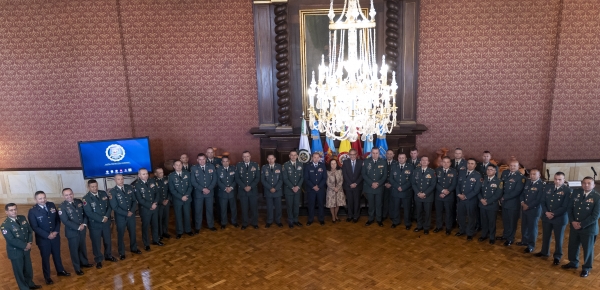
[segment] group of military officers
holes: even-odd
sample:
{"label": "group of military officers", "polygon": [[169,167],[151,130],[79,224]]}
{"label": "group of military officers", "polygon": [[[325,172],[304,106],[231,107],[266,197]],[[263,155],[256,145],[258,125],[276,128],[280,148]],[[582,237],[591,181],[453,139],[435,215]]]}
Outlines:
{"label": "group of military officers", "polygon": [[[136,243],[136,212],[138,208],[142,223],[142,241],[147,252],[151,245],[164,246],[163,239],[168,239],[169,209],[172,203],[176,220],[176,240],[185,233],[192,236],[201,231],[204,216],[209,230],[215,231],[214,208],[223,230],[227,226],[229,209],[231,225],[238,228],[236,197],[242,206],[242,230],[250,226],[258,230],[258,183],[262,184],[267,206],[266,229],[274,223],[281,228],[282,198],[285,194],[289,228],[304,226],[298,219],[302,186],[308,198],[308,227],[313,223],[316,209],[319,223],[323,226],[327,171],[319,153],[314,153],[305,165],[298,160],[298,151],[292,150],[286,163],[278,164],[273,154],[268,155],[266,164],[261,167],[251,160],[250,151],[243,152],[241,161],[234,168],[227,157],[216,158],[212,147],[197,156],[198,164],[190,167],[186,154],[173,164],[174,171],[165,179],[163,168],[155,168],[154,177],[150,178],[146,169],[141,169],[133,185],[125,184],[123,175],[115,175],[115,186],[107,192],[98,189],[98,181],[88,180],[88,193],[81,199],[74,198],[72,190],[66,187],[62,192],[64,201],[58,206],[47,200],[43,191],[35,192],[36,205],[30,209],[28,219],[17,214],[17,206],[12,203],[5,206],[7,217],[1,227],[19,289],[37,289],[42,287],[33,283],[30,251],[34,233],[42,258],[43,273],[47,284],[51,284],[49,258],[51,254],[59,276],[71,276],[64,269],[60,256],[60,224],[64,224],[73,266],[77,275],[83,275],[82,267],[94,267],[87,258],[86,231],[89,227],[96,268],[101,269],[103,260],[116,261],[111,249],[111,218],[113,211],[117,232],[119,258],[125,260],[124,232],[128,230],[130,251],[135,254],[142,254]],[[417,225],[414,231],[429,234],[432,208],[435,203],[436,217],[434,233],[442,231],[445,223],[446,235],[450,235],[456,220],[459,230],[454,236],[466,236],[470,242],[477,231],[481,231],[479,242],[503,240],[506,247],[513,244],[519,217],[521,217],[521,241],[515,244],[526,247],[524,253],[531,253],[536,246],[538,223],[541,216],[543,228],[542,250],[534,256],[549,257],[552,231],[555,238],[554,265],[558,265],[562,256],[562,246],[566,225],[570,223],[568,264],[561,266],[566,269],[578,269],[580,244],[584,252],[584,262],[581,277],[587,277],[592,267],[593,251],[600,214],[600,194],[594,190],[594,180],[590,177],[583,178],[581,189],[571,190],[565,183],[564,174],[558,171],[554,176],[554,184],[546,184],[540,178],[540,170],[532,169],[526,179],[520,171],[518,161],[511,161],[509,167],[498,177],[496,165],[490,163],[491,153],[485,150],[482,163],[472,158],[464,159],[460,148],[455,149],[455,158],[443,157],[440,168],[430,168],[428,156],[419,157],[416,149],[411,150],[409,159],[403,152],[394,160],[394,151],[388,150],[382,158],[376,147],[365,160],[358,159],[356,150],[351,150],[341,168],[344,177],[343,186],[347,199],[347,222],[357,222],[360,214],[360,194],[365,193],[368,203],[368,226],[376,222],[380,227],[388,216],[394,229],[401,223],[401,208],[406,231],[412,228],[412,210],[416,211]],[[500,205],[502,209],[503,234],[496,237],[496,216]]]}

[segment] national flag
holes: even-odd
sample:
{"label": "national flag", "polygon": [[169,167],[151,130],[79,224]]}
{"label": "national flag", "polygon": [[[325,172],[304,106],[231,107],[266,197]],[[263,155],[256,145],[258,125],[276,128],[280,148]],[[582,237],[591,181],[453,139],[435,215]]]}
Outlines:
{"label": "national flag", "polygon": [[372,135],[368,135],[365,140],[364,143],[364,151],[363,156],[365,159],[369,157],[373,147]]}
{"label": "national flag", "polygon": [[[311,130],[312,142],[312,153],[319,153],[321,157],[321,161],[324,161],[324,151],[322,143],[320,138],[320,134],[317,128],[318,128],[318,124],[314,124],[316,125],[312,127],[316,129]],[[316,120],[315,123],[317,122]]]}
{"label": "national flag", "polygon": [[299,147],[299,153],[298,151],[299,156],[298,160],[301,162],[306,163],[310,161],[310,157],[311,151],[308,138],[308,133],[306,125],[306,120],[303,119],[301,123],[301,133]]}
{"label": "national flag", "polygon": [[339,154],[338,157],[338,162],[341,163],[349,157],[348,154],[351,148],[351,145],[349,140],[345,139],[346,140],[341,140],[340,145],[338,149]]}
{"label": "national flag", "polygon": [[358,138],[353,142],[351,142],[351,148],[357,150],[357,158],[363,158],[363,151],[361,142],[361,138],[360,134],[358,134]]}
{"label": "national flag", "polygon": [[380,155],[384,156],[386,153],[388,149],[387,141],[386,139],[386,135],[384,134],[380,135],[377,135],[376,146],[378,149],[379,147]]}

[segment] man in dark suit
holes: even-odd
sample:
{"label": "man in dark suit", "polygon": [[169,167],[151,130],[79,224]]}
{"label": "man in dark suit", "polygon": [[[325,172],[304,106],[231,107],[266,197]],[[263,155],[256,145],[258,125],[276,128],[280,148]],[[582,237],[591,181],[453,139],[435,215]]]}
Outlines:
{"label": "man in dark suit", "polygon": [[362,169],[363,161],[357,159],[357,152],[355,149],[351,149],[348,154],[350,158],[346,159],[343,163],[342,167],[343,181],[343,188],[346,194],[347,202],[347,216],[346,221],[350,223],[351,219],[355,224],[358,220],[360,215],[360,200],[362,189],[362,184],[363,180],[362,175]]}
{"label": "man in dark suit", "polygon": [[46,194],[42,191],[37,191],[34,197],[37,204],[30,209],[28,215],[29,222],[33,231],[35,232],[35,241],[40,251],[42,263],[43,273],[47,285],[53,284],[50,274],[50,255],[52,255],[55,268],[59,276],[71,276],[65,270],[63,266],[60,254],[60,218],[55,204],[46,200]]}
{"label": "man in dark suit", "polygon": [[368,210],[369,218],[365,225],[368,226],[376,220],[379,226],[383,227],[382,218],[382,202],[385,182],[387,179],[387,164],[379,155],[379,148],[372,148],[370,156],[364,161],[362,171],[363,181],[364,179],[363,190],[367,196],[368,204]]}
{"label": "man in dark suit", "polygon": [[219,195],[219,202],[221,210],[221,216],[220,221],[221,225],[221,229],[225,229],[227,224],[227,213],[228,205],[231,212],[231,223],[235,228],[240,227],[237,223],[237,215],[236,192],[237,186],[235,178],[236,176],[236,168],[230,165],[230,161],[228,156],[224,156],[221,161],[221,166],[217,170],[217,180]]}
{"label": "man in dark suit", "polygon": [[417,227],[413,232],[418,232],[424,229],[424,234],[428,236],[431,223],[431,211],[434,200],[434,197],[433,197],[437,182],[437,179],[434,170],[428,167],[429,161],[427,156],[422,156],[420,162],[421,166],[413,170],[412,177],[412,188],[414,192],[415,205],[417,214]]}
{"label": "man in dark suit", "polygon": [[[84,211],[85,214],[88,218],[88,227],[90,231],[90,238],[92,243],[93,252],[97,270],[102,268],[102,261],[106,259],[113,262],[117,262],[117,259],[112,256],[111,229],[111,223],[110,218],[112,210],[109,204],[109,200],[111,197],[104,191],[98,189],[98,184],[95,179],[88,180],[88,192],[82,199]],[[104,256],[101,248],[102,244],[104,247]]]}
{"label": "man in dark suit", "polygon": [[327,171],[324,163],[319,161],[322,159],[319,153],[312,153],[312,161],[304,166],[304,180],[308,197],[308,217],[307,226],[309,226],[313,223],[315,211],[315,204],[318,208],[318,219],[320,224],[324,226],[324,212],[326,189]]}
{"label": "man in dark suit", "polygon": [[168,234],[169,216],[170,207],[172,202],[172,198],[169,189],[168,178],[165,178],[164,172],[163,168],[157,167],[154,171],[154,178],[150,179],[150,182],[154,182],[157,186],[156,191],[159,197],[158,210],[158,216],[159,236],[162,238],[170,238],[170,235]]}
{"label": "man in dark suit", "polygon": [[467,168],[463,171],[459,171],[459,176],[457,194],[458,201],[457,206],[457,214],[459,226],[459,232],[455,234],[456,236],[467,235],[467,240],[471,241],[476,229],[476,214],[478,202],[478,196],[481,190],[482,178],[481,174],[475,170],[476,166],[476,161],[474,158],[470,158],[467,163]]}
{"label": "man in dark suit", "polygon": [[[213,205],[214,221],[222,224],[221,219],[221,215],[220,198],[219,196],[220,190],[218,190],[218,183],[213,191],[214,198],[213,196],[214,201]],[[216,173],[222,165],[222,161],[220,157],[215,157],[214,148],[212,147],[208,147],[205,152],[206,158],[206,164],[212,164],[215,168]]]}
{"label": "man in dark suit", "polygon": [[187,154],[182,154],[179,161],[182,163],[182,170],[186,171],[187,172],[191,172],[191,166],[189,163],[189,158]]}
{"label": "man in dark suit", "polygon": [[65,201],[63,201],[58,209],[59,216],[65,228],[65,235],[68,241],[70,254],[74,269],[77,275],[83,275],[84,273],[81,269],[81,267],[85,267],[90,268],[94,266],[90,263],[87,256],[86,235],[88,219],[83,210],[83,202],[79,199],[75,199],[72,190],[69,188],[64,188],[62,192]]}
{"label": "man in dark suit", "polygon": [[282,174],[282,168],[280,164],[275,163],[276,158],[275,158],[274,154],[269,154],[267,158],[268,164],[264,164],[261,170],[261,180],[267,205],[267,211],[266,228],[269,228],[273,222],[279,227],[283,227],[281,220],[282,211],[281,206],[281,198],[283,195],[282,189],[283,185]]}
{"label": "man in dark suit", "polygon": [[496,227],[496,223],[498,207],[498,202],[502,195],[502,181],[497,177],[496,168],[493,164],[489,164],[487,168],[487,173],[483,181],[481,190],[478,196],[482,230],[481,235],[478,241],[482,242],[489,238],[489,244],[495,244]]}
{"label": "man in dark suit", "polygon": [[384,192],[382,202],[382,221],[388,218],[390,210],[390,199],[392,190],[390,180],[389,182],[390,177],[390,173],[393,166],[392,165],[397,163],[398,161],[394,159],[395,154],[393,150],[389,149],[386,153],[387,173],[387,177],[384,186]]}
{"label": "man in dark suit", "polygon": [[[153,245],[161,246],[165,245],[160,240],[158,220],[158,215],[159,193],[155,182],[149,180],[147,169],[141,168],[138,172],[138,178],[133,185],[136,199],[140,209],[140,216],[142,220],[142,225],[141,229],[142,233],[142,240],[146,251],[150,251],[150,240],[147,233],[151,230],[152,242]],[[141,253],[138,250],[137,253]]]}
{"label": "man in dark suit", "polygon": [[191,227],[190,214],[191,200],[191,195],[193,188],[191,184],[190,173],[182,169],[182,161],[176,161],[173,165],[175,171],[169,174],[168,180],[169,186],[169,190],[172,195],[176,224],[176,239],[180,239],[184,231],[190,236],[194,235]]}
{"label": "man in dark suit", "polygon": [[491,155],[490,151],[484,151],[482,157],[482,162],[479,162],[477,166],[476,171],[480,172],[481,175],[485,177],[486,175],[487,177],[487,166],[490,165],[494,166],[496,168],[496,172],[498,172],[498,167],[490,162],[491,160]]}
{"label": "man in dark suit", "polygon": [[547,184],[542,195],[541,205],[542,209],[542,226],[543,230],[542,247],[541,251],[535,254],[536,257],[550,257],[550,243],[552,236],[552,232],[554,232],[555,244],[555,248],[553,256],[553,264],[558,266],[563,255],[562,248],[564,237],[564,233],[568,220],[567,210],[571,199],[572,190],[565,184],[565,174],[562,172],[557,172],[554,176],[554,184]]}
{"label": "man in dark suit", "polygon": [[437,181],[435,196],[436,222],[436,228],[434,229],[434,233],[441,231],[445,220],[446,228],[446,235],[450,235],[453,224],[452,216],[453,218],[452,209],[454,205],[455,191],[458,180],[458,173],[455,169],[451,167],[451,159],[447,156],[442,159],[442,166],[436,169]]}
{"label": "man in dark suit", "polygon": [[569,263],[562,266],[565,269],[577,269],[579,265],[579,253],[580,245],[583,249],[583,254],[584,262],[580,276],[587,277],[592,268],[594,256],[594,246],[598,232],[598,220],[600,217],[600,193],[594,189],[594,178],[587,176],[581,182],[582,188],[574,189],[568,209],[568,213],[570,224],[570,230],[568,246],[568,253]]}
{"label": "man in dark suit", "polygon": [[463,157],[463,152],[461,148],[456,148],[454,154],[455,159],[452,159],[451,167],[455,169],[460,173],[460,171],[466,171],[467,169],[467,162]]}
{"label": "man in dark suit", "polygon": [[124,177],[121,173],[114,176],[116,186],[109,191],[111,197],[110,201],[110,205],[114,213],[115,222],[117,227],[118,247],[118,251],[121,260],[125,260],[125,248],[124,239],[125,229],[127,229],[129,237],[130,249],[131,253],[141,254],[141,252],[138,248],[136,238],[136,220],[135,213],[138,203],[132,186],[128,184],[124,184]]}
{"label": "man in dark suit", "polygon": [[[25,216],[17,215],[17,205],[13,203],[9,203],[4,206],[7,217],[1,225],[0,229],[6,241],[7,256],[11,262],[15,279],[20,290],[33,289],[38,289],[43,288],[39,285],[35,285],[33,281],[33,272],[30,254],[33,240],[33,232]],[[7,286],[5,282],[3,286]]]}
{"label": "man in dark suit", "polygon": [[400,153],[398,156],[398,162],[392,166],[392,169],[390,175],[390,182],[392,185],[392,189],[390,205],[390,218],[393,224],[392,224],[391,228],[396,228],[400,223],[400,207],[404,207],[404,222],[408,231],[412,224],[412,222],[410,214],[412,206],[413,195],[411,179],[413,168],[411,164],[407,163],[407,159],[406,154]]}
{"label": "man in dark suit", "polygon": [[244,151],[242,154],[242,161],[236,165],[236,177],[235,177],[238,187],[238,195],[242,211],[242,225],[241,229],[245,230],[250,222],[254,229],[258,229],[258,189],[257,187],[260,180],[260,168],[258,167],[258,163],[251,161],[251,155],[249,151]]}
{"label": "man in dark suit", "polygon": [[205,154],[199,153],[197,158],[198,164],[193,166],[191,172],[191,181],[194,188],[194,196],[195,220],[196,232],[199,232],[202,226],[204,210],[206,208],[206,220],[208,228],[212,231],[218,230],[214,226],[213,204],[214,202],[214,193],[217,182],[216,168],[213,164],[207,163]]}
{"label": "man in dark suit", "polygon": [[418,149],[416,148],[414,148],[410,150],[410,160],[408,160],[408,162],[411,166],[412,164],[413,169],[417,169],[416,168],[421,166],[420,163],[420,159],[418,156]]}
{"label": "man in dark suit", "polygon": [[530,179],[526,181],[523,192],[521,196],[521,202],[522,214],[521,212],[522,222],[521,227],[522,241],[517,243],[517,245],[528,247],[523,251],[526,253],[531,253],[535,249],[538,233],[538,224],[542,209],[540,205],[545,184],[540,178],[540,171],[536,169],[532,169],[530,172]]}
{"label": "man in dark suit", "polygon": [[515,235],[521,207],[520,204],[520,198],[525,182],[525,177],[519,172],[519,162],[515,160],[510,162],[509,169],[502,172],[501,179],[503,183],[503,196],[501,199],[503,227],[504,227],[502,236],[496,237],[496,240],[505,240],[504,245],[509,247],[514,241]]}
{"label": "man in dark suit", "polygon": [[303,225],[298,221],[300,202],[300,198],[302,193],[301,187],[302,188],[304,178],[303,163],[298,161],[298,152],[295,150],[291,150],[289,154],[290,160],[283,164],[282,175],[284,186],[284,192],[287,206],[288,220],[288,224],[290,228]]}

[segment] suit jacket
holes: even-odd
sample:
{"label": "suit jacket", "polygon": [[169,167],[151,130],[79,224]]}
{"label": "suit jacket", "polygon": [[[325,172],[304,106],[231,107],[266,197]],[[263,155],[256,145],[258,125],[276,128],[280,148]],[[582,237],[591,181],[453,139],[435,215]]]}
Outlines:
{"label": "suit jacket", "polygon": [[[169,181],[169,190],[172,196],[174,204],[178,204],[191,203],[191,195],[193,188],[191,184],[191,180],[190,173],[186,171],[182,170],[180,177],[176,171],[169,174],[168,183]],[[185,202],[182,200],[183,196],[187,196],[187,200]]]}
{"label": "suit jacket", "polygon": [[21,259],[24,255],[24,250],[27,246],[27,244],[33,242],[33,231],[30,226],[25,217],[26,216],[18,215],[14,222],[11,218],[7,217],[0,227],[0,229],[6,241],[7,257],[12,260],[15,259]]}
{"label": "suit jacket", "polygon": [[[282,167],[280,164],[275,163],[273,170],[270,169],[270,165],[268,164],[263,165],[261,171],[261,180],[265,197],[271,198],[274,197],[280,197],[283,195],[282,186],[283,188]],[[273,193],[270,191],[273,187],[276,191]]]}
{"label": "suit jacket", "polygon": [[[201,165],[194,165],[191,170],[191,179],[192,185],[194,189],[194,197],[201,197],[203,196],[210,197],[214,195],[214,189],[217,184],[217,179],[216,168],[211,163],[206,163],[203,171]],[[206,196],[203,192],[204,187],[210,190],[210,191]]]}
{"label": "suit jacket", "polygon": [[467,171],[467,161],[463,158],[464,159],[460,159],[460,160],[457,164],[456,159],[452,159],[451,163],[451,167],[457,170],[458,172],[463,171]]}
{"label": "suit jacket", "polygon": [[520,197],[524,187],[525,179],[521,173],[517,170],[511,177],[509,169],[502,172],[501,179],[503,183],[503,199],[502,204],[503,208],[510,209],[520,209]]}
{"label": "suit jacket", "polygon": [[325,193],[326,191],[327,171],[324,162],[319,162],[316,169],[312,161],[304,165],[304,181],[306,188],[306,192],[309,193],[315,192],[313,189],[314,186],[317,185],[319,189],[316,193]]}
{"label": "suit jacket", "polygon": [[[236,175],[236,171],[235,167],[230,165],[226,170],[222,165],[217,170],[217,185],[219,193],[218,194],[219,198],[223,198],[226,199],[231,198],[235,198],[236,191],[237,187],[236,178],[235,180]],[[224,190],[228,187],[234,188],[228,193]]]}
{"label": "suit jacket", "polygon": [[115,217],[118,216],[122,218],[127,218],[128,212],[135,213],[138,203],[135,195],[134,188],[128,184],[124,184],[122,191],[116,186],[109,191],[112,198],[108,200],[112,209],[115,213]]}
{"label": "suit jacket", "polygon": [[282,177],[284,185],[284,194],[288,195],[299,194],[301,193],[301,189],[294,193],[292,189],[296,186],[301,188],[304,180],[304,176],[303,165],[300,161],[296,161],[293,167],[291,161],[287,161],[282,167]]}
{"label": "suit jacket", "polygon": [[169,188],[168,177],[163,177],[161,180],[155,177],[148,180],[155,183],[157,187],[156,192],[159,198],[159,206],[165,200],[167,200],[172,201],[172,197],[169,191]]}
{"label": "suit jacket", "polygon": [[[364,181],[363,186],[363,190],[365,193],[378,194],[382,194],[385,187],[385,183],[387,179],[387,163],[384,159],[380,158],[375,161],[371,158],[364,159],[362,170],[362,176]],[[373,189],[371,184],[375,182],[380,183],[377,189]]]}
{"label": "suit jacket", "polygon": [[55,204],[51,202],[47,202],[46,205],[48,211],[44,210],[43,208],[36,204],[29,210],[28,217],[31,227],[35,234],[35,239],[37,246],[45,242],[51,242],[48,238],[51,232],[60,232],[60,218]]}
{"label": "suit jacket", "polygon": [[540,205],[543,194],[543,190],[545,186],[545,182],[539,179],[534,183],[529,178],[525,184],[523,192],[520,197],[521,201],[525,203],[528,207],[527,211],[531,211],[538,208]]}
{"label": "suit jacket", "polygon": [[[487,176],[484,176],[482,185],[480,193],[478,195],[479,207],[486,210],[498,210],[499,204],[498,206],[498,201],[502,196],[502,183],[500,179],[496,176],[494,176],[491,181]],[[483,205],[480,200],[485,198],[487,205]]]}
{"label": "suit jacket", "polygon": [[342,167],[342,172],[344,181],[343,183],[343,187],[346,192],[353,189],[349,186],[354,183],[358,184],[354,190],[362,190],[363,182],[362,172],[363,160],[357,159],[355,162],[355,168],[353,173],[352,168],[352,162],[349,157],[343,162]]}
{"label": "suit jacket", "polygon": [[141,179],[135,181],[134,187],[135,197],[140,208],[140,212],[146,214],[151,214],[151,208],[154,203],[158,204],[162,201],[157,191],[159,189],[156,184],[153,180],[149,179],[144,183]]}
{"label": "suit jacket", "polygon": [[486,178],[487,176],[487,166],[489,165],[493,165],[496,169],[496,175],[498,172],[498,166],[495,165],[491,163],[489,163],[486,165],[485,166],[482,162],[478,162],[475,170],[479,172],[482,176],[482,177]]}
{"label": "suit jacket", "polygon": [[[481,174],[474,170],[468,175],[468,171],[464,170],[459,173],[458,187],[457,194],[463,194],[467,197],[467,201],[476,201],[479,194],[481,190],[482,180]],[[458,199],[459,203],[464,201]]]}
{"label": "suit jacket", "polygon": [[[572,189],[565,184],[557,189],[554,184],[547,184],[542,195],[541,201],[542,211],[542,222],[548,222],[554,224],[566,225],[568,223],[568,219],[567,210],[571,201]],[[546,218],[546,212],[552,212],[555,216],[551,219]]]}
{"label": "suit jacket", "polygon": [[[74,238],[79,236],[80,231],[78,230],[80,225],[88,223],[88,218],[84,213],[83,206],[83,202],[79,199],[73,199],[73,204],[69,204],[66,200],[61,203],[58,209],[59,216],[61,220],[62,224],[64,224],[66,238]],[[82,231],[86,230],[85,226]]]}
{"label": "suit jacket", "polygon": [[105,191],[99,190],[98,193],[98,197],[96,197],[89,191],[82,199],[84,211],[85,214],[88,218],[88,227],[91,229],[102,229],[103,225],[102,221],[105,216],[109,219],[106,223],[109,223],[112,210],[109,204],[109,199],[112,198]]}
{"label": "suit jacket", "polygon": [[392,167],[390,175],[390,182],[392,186],[391,189],[392,189],[391,194],[392,196],[400,198],[412,198],[413,193],[412,186],[412,173],[414,169],[410,163],[405,163],[403,168],[401,169],[399,163],[395,163]]}
{"label": "suit jacket", "polygon": [[191,169],[192,165],[188,163],[188,165],[186,166],[185,167],[182,163],[182,171],[191,172]]}
{"label": "suit jacket", "polygon": [[[415,201],[424,202],[433,202],[434,200],[433,195],[437,184],[437,180],[435,172],[432,168],[426,168],[423,174],[423,168],[419,167],[414,169],[412,175],[412,187],[415,195]],[[421,192],[425,193],[426,197],[422,199],[416,195]]]}
{"label": "suit jacket", "polygon": [[579,188],[574,190],[568,210],[569,221],[571,222],[575,221],[581,223],[581,229],[575,230],[571,223],[570,229],[572,234],[574,231],[585,234],[598,235],[598,220],[600,217],[600,193],[594,189],[585,198],[583,189]]}
{"label": "suit jacket", "polygon": [[[446,201],[454,201],[455,190],[457,186],[458,182],[458,171],[452,167],[448,168],[448,172],[446,174],[443,167],[436,168],[437,181],[435,195],[435,200]],[[445,198],[440,197],[443,189],[447,189],[449,191],[448,195],[444,197]]]}
{"label": "suit jacket", "polygon": [[[244,161],[237,163],[236,170],[236,181],[238,185],[238,196],[256,196],[258,193],[257,186],[260,180],[260,169],[258,163],[250,161],[247,169]],[[247,193],[244,188],[249,185],[252,189]]]}

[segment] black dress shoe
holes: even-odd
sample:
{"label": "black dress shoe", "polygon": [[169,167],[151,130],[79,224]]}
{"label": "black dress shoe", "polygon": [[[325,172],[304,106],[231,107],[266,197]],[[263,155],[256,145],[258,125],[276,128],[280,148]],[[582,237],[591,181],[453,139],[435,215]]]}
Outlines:
{"label": "black dress shoe", "polygon": [[524,249],[524,253],[529,253],[533,252],[533,249],[529,248],[525,248],[527,249]]}
{"label": "black dress shoe", "polygon": [[265,227],[266,228],[270,228],[271,224],[269,223],[267,223]]}
{"label": "black dress shoe", "polygon": [[415,227],[414,232],[418,232],[422,230],[422,228],[416,228]]}
{"label": "black dress shoe", "polygon": [[232,225],[236,228],[237,228],[240,226],[236,223]]}
{"label": "black dress shoe", "polygon": [[258,225],[253,225],[254,230],[255,229],[259,229]]}
{"label": "black dress shoe", "polygon": [[325,225],[325,222],[323,221],[321,221],[319,222],[321,226]]}
{"label": "black dress shoe", "polygon": [[351,222],[356,223],[358,222],[358,219],[352,219],[354,220]]}
{"label": "black dress shoe", "polygon": [[501,240],[499,241],[505,240],[505,238],[501,236],[497,236],[496,239],[497,240]]}
{"label": "black dress shoe", "polygon": [[507,247],[512,245],[513,242],[511,241],[505,241],[504,244],[504,246],[508,246]]}
{"label": "black dress shoe", "polygon": [[221,229],[223,230],[227,228],[226,227],[225,225],[221,225]]}
{"label": "black dress shoe", "polygon": [[293,224],[289,224],[289,228],[293,228],[295,226]]}
{"label": "black dress shoe", "polygon": [[168,239],[171,237],[169,234],[163,234],[162,237]]}
{"label": "black dress shoe", "polygon": [[45,280],[45,282],[47,285],[51,285],[54,284],[53,280],[49,278]]}
{"label": "black dress shoe", "polygon": [[163,243],[159,241],[158,242],[154,242],[151,244],[159,246],[164,246],[164,243]]}
{"label": "black dress shoe", "polygon": [[145,251],[150,251],[151,247],[150,249],[150,246],[145,246]]}
{"label": "black dress shoe", "polygon": [[213,231],[217,231],[217,229],[215,227],[211,227],[210,229],[209,227],[209,230],[215,232]]}
{"label": "black dress shoe", "polygon": [[397,224],[393,224],[392,223],[391,228],[396,228],[397,226]]}
{"label": "black dress shoe", "polygon": [[296,222],[293,224],[299,227],[302,227],[303,225],[303,224],[299,222]]}
{"label": "black dress shoe", "polygon": [[57,276],[70,276],[71,274],[63,270],[63,271],[57,273]]}
{"label": "black dress shoe", "polygon": [[109,256],[104,259],[112,262],[117,262],[117,259],[116,258],[112,256]]}
{"label": "black dress shoe", "polygon": [[132,253],[137,254],[142,254],[142,252],[138,249],[134,251],[131,251]]}
{"label": "black dress shoe", "polygon": [[125,255],[120,255],[120,260],[124,260],[126,258]]}
{"label": "black dress shoe", "polygon": [[406,230],[410,230],[411,228],[411,226],[406,226],[405,228]]}
{"label": "black dress shoe", "polygon": [[80,265],[83,267],[87,268],[91,268],[95,265],[91,264],[86,264],[84,265]]}
{"label": "black dress shoe", "polygon": [[537,257],[549,257],[549,255],[544,254],[541,252],[537,252],[539,253],[535,253],[534,256]]}
{"label": "black dress shoe", "polygon": [[490,240],[489,243],[490,245],[494,245],[495,244],[495,240]]}
{"label": "black dress shoe", "polygon": [[483,241],[487,240],[487,237],[482,237],[478,238],[479,243],[480,242],[484,242]]}
{"label": "black dress shoe", "polygon": [[181,234],[177,234],[176,237],[176,239],[180,239],[182,235]]}
{"label": "black dress shoe", "polygon": [[516,245],[519,246],[526,246],[528,245],[522,242],[517,242]]}
{"label": "black dress shoe", "polygon": [[585,270],[581,270],[583,271],[581,272],[580,277],[588,277],[589,275],[589,271]]}
{"label": "black dress shoe", "polygon": [[459,237],[465,234],[462,234],[464,233],[458,232],[454,235],[458,237]]}
{"label": "black dress shoe", "polygon": [[424,234],[427,235],[429,234],[429,230],[424,230]]}
{"label": "black dress shoe", "polygon": [[307,222],[306,226],[310,226],[312,223],[313,222]]}
{"label": "black dress shoe", "polygon": [[40,289],[43,287],[40,285],[32,285],[34,286],[30,286],[29,289]]}
{"label": "black dress shoe", "polygon": [[435,233],[437,233],[442,230],[440,228],[436,228],[432,231]]}
{"label": "black dress shoe", "polygon": [[473,237],[471,236],[467,236],[467,241],[472,241],[473,239]]}
{"label": "black dress shoe", "polygon": [[283,226],[283,224],[279,223],[277,223],[277,226],[280,228],[284,227]]}
{"label": "black dress shoe", "polygon": [[559,259],[555,258],[554,257],[553,264],[554,265],[559,265],[560,261]]}
{"label": "black dress shoe", "polygon": [[376,223],[381,227],[383,227],[384,226],[382,222],[381,221]]}
{"label": "black dress shoe", "polygon": [[194,236],[195,234],[195,232],[193,231],[186,233],[188,236]]}
{"label": "black dress shoe", "polygon": [[451,234],[451,230],[446,230],[446,234],[447,236]]}
{"label": "black dress shoe", "polygon": [[84,273],[82,270],[77,270],[79,271],[75,271],[76,274],[80,276],[85,274]]}
{"label": "black dress shoe", "polygon": [[98,269],[101,269],[102,267],[102,263],[100,262],[99,261],[96,265],[97,270]]}
{"label": "black dress shoe", "polygon": [[243,226],[242,225],[241,230],[245,230],[247,227],[248,226]]}
{"label": "black dress shoe", "polygon": [[566,264],[561,266],[561,268],[566,269],[576,269],[579,267],[576,267],[570,263],[568,263]]}
{"label": "black dress shoe", "polygon": [[346,222],[350,222],[353,220],[350,218],[346,218]]}
{"label": "black dress shoe", "polygon": [[365,226],[369,226],[375,221],[367,221],[365,224]]}

